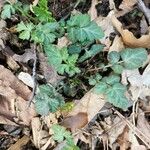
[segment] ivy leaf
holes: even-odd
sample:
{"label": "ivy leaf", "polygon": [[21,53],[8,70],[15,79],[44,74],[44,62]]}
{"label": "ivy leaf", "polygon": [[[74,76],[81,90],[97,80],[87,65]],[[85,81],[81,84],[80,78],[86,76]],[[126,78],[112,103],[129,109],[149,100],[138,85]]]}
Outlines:
{"label": "ivy leaf", "polygon": [[96,84],[94,88],[94,92],[98,94],[102,94],[105,93],[108,87],[108,85],[104,82],[100,82]]}
{"label": "ivy leaf", "polygon": [[114,65],[111,67],[113,71],[117,74],[121,74],[123,72],[124,68],[122,65],[121,65],[115,64],[117,65]]}
{"label": "ivy leaf", "polygon": [[112,85],[116,83],[119,83],[120,79],[120,77],[116,75],[110,75],[110,76],[106,78],[105,82],[110,85]]}
{"label": "ivy leaf", "polygon": [[38,95],[35,96],[36,102],[35,101],[35,106],[37,113],[38,113],[42,115],[46,115],[50,112],[56,112],[60,106],[61,107],[64,103],[64,102],[63,98],[56,92],[56,90],[48,85],[41,85],[40,87],[39,85],[40,92],[36,94]]}
{"label": "ivy leaf", "polygon": [[73,41],[74,42],[78,41],[81,42],[87,41],[91,41],[102,38],[104,35],[103,31],[101,29],[95,22],[91,21],[90,22],[90,17],[87,15],[80,14],[78,15],[72,16],[68,22],[67,23],[67,30],[69,39]]}
{"label": "ivy leaf", "polygon": [[72,139],[72,136],[70,132],[68,131],[63,127],[59,125],[56,125],[56,124],[52,126],[52,131],[53,129],[54,135],[51,137],[58,142],[61,142],[65,139]]}
{"label": "ivy leaf", "polygon": [[16,30],[19,32],[20,32],[19,37],[21,39],[26,40],[24,39],[29,40],[30,39],[31,33],[34,28],[34,27],[33,23],[29,23],[25,24],[22,20],[17,26]]}
{"label": "ivy leaf", "polygon": [[4,19],[11,18],[11,15],[14,14],[15,14],[15,8],[13,7],[14,6],[10,4],[6,4],[6,6],[5,4],[1,13],[1,18]]}
{"label": "ivy leaf", "polygon": [[111,51],[108,55],[108,59],[111,64],[114,64],[118,62],[120,58],[120,54],[119,53],[115,51]]}
{"label": "ivy leaf", "polygon": [[147,59],[148,55],[146,49],[142,48],[137,48],[133,49],[127,48],[122,51],[121,52],[121,57],[124,63],[125,68],[128,69],[135,69],[141,67],[143,64]]}
{"label": "ivy leaf", "polygon": [[128,99],[125,97],[126,87],[124,86],[120,83],[115,83],[113,86],[108,88],[105,94],[106,94],[106,96],[107,100],[115,106],[124,109],[122,110],[126,110],[128,106]]}
{"label": "ivy leaf", "polygon": [[94,44],[89,51],[86,51],[84,55],[80,57],[79,62],[82,62],[91,57],[93,57],[97,54],[103,50],[104,46],[100,44]]}

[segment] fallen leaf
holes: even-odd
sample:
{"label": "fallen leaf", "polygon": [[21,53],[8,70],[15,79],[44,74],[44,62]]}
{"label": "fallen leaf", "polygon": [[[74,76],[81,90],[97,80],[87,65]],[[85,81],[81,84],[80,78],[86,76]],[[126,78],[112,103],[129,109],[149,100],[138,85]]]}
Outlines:
{"label": "fallen leaf", "polygon": [[141,21],[140,22],[140,29],[141,27],[140,31],[141,29],[141,34],[146,34],[148,31],[148,25],[146,21],[145,17],[142,17]]}
{"label": "fallen leaf", "polygon": [[89,8],[88,14],[90,15],[91,19],[92,20],[96,19],[98,15],[97,14],[97,10],[95,6],[98,4],[98,0],[92,0],[90,10]]}
{"label": "fallen leaf", "polygon": [[[80,101],[67,116],[63,121],[64,126],[67,125],[67,128],[71,129],[72,130],[73,130],[83,127],[93,119],[94,117],[104,105],[105,104],[105,100],[103,95],[98,95],[92,92],[92,90],[89,91],[89,92],[84,95],[84,96]],[[73,121],[75,117],[76,122],[73,122]],[[82,122],[81,119],[81,118],[83,118]]]}
{"label": "fallen leaf", "polygon": [[23,137],[19,139],[16,143],[11,146],[8,150],[21,150],[23,146],[27,144],[30,140],[30,138],[28,136],[24,135]]}
{"label": "fallen leaf", "polygon": [[117,35],[116,35],[114,40],[112,44],[109,49],[109,52],[114,51],[115,51],[119,52],[125,48],[123,43],[122,38]]}
{"label": "fallen leaf", "polygon": [[62,36],[64,37],[58,38],[58,42],[57,45],[60,49],[61,48],[68,46],[70,42],[66,36]]}
{"label": "fallen leaf", "polygon": [[119,7],[120,10],[121,8],[124,12],[125,13],[126,13],[132,10],[134,5],[137,3],[137,0],[123,0]]}
{"label": "fallen leaf", "polygon": [[8,85],[6,85],[15,90],[16,94],[23,98],[25,100],[29,100],[31,93],[31,92],[27,86],[25,85],[20,81],[19,80],[15,75],[14,77],[14,74],[9,70],[5,68],[3,67],[5,66],[0,65],[0,69],[1,71],[0,76],[0,80],[4,82],[7,82]]}
{"label": "fallen leaf", "polygon": [[26,85],[32,88],[34,87],[34,84],[32,76],[29,74],[24,72],[20,72],[18,75],[18,79],[20,80]]}
{"label": "fallen leaf", "polygon": [[104,36],[101,40],[100,38],[100,42],[105,45],[106,45],[106,46],[108,50],[111,44],[111,42],[109,38],[109,37],[111,33],[115,32],[111,21],[111,17],[114,12],[112,11],[110,11],[108,15],[106,16],[108,17],[102,17],[100,16],[97,18],[95,20],[99,27],[100,26],[104,32],[105,35]]}
{"label": "fallen leaf", "polygon": [[43,53],[39,53],[38,55],[40,63],[40,71],[42,75],[43,73],[45,80],[46,78],[46,81],[50,83],[55,85],[56,84],[61,80],[65,77],[63,77],[58,75],[57,72],[54,67],[50,66],[48,63],[47,57],[45,57]]}
{"label": "fallen leaf", "polygon": [[150,39],[150,31],[149,34],[141,36],[140,38],[136,38],[133,34],[133,33],[126,29],[123,29],[123,26],[119,20],[118,20],[113,14],[111,18],[113,25],[121,35],[123,40],[124,44],[130,47],[137,47],[150,48],[150,41],[149,43]]}

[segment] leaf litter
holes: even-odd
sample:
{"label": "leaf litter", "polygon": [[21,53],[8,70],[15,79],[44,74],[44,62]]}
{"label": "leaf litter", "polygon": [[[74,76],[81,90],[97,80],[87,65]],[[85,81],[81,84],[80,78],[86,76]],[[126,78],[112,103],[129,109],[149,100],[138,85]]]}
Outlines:
{"label": "leaf litter", "polygon": [[[13,150],[15,146],[21,147],[31,141],[37,149],[60,149],[68,142],[67,138],[62,143],[58,144],[56,139],[65,138],[58,135],[54,138],[54,124],[59,124],[58,127],[62,132],[64,134],[70,135],[69,131],[65,131],[65,128],[71,131],[73,135],[73,139],[78,146],[82,148],[81,144],[88,143],[88,149],[95,149],[98,145],[100,149],[110,148],[116,150],[119,144],[120,149],[146,149],[150,148],[149,134],[150,129],[148,116],[150,115],[145,112],[145,104],[149,104],[149,90],[150,84],[149,73],[149,62],[142,62],[146,59],[135,58],[133,62],[129,58],[134,54],[129,52],[128,48],[136,48],[135,51],[140,54],[140,50],[137,48],[150,48],[149,21],[149,10],[148,6],[144,6],[150,2],[146,1],[140,5],[138,0],[122,0],[118,7],[115,0],[111,0],[107,1],[111,10],[106,17],[99,15],[96,8],[100,2],[92,0],[90,10],[88,7],[88,12],[91,17],[102,29],[104,32],[104,38],[96,40],[97,44],[104,44],[103,56],[104,58],[105,53],[118,52],[122,57],[118,56],[124,61],[124,67],[129,66],[122,73],[122,86],[127,85],[128,87],[125,94],[130,102],[135,104],[136,109],[124,111],[122,111],[111,105],[108,108],[106,96],[103,93],[99,94],[94,93],[92,88],[83,81],[82,80],[81,76],[76,80],[67,75],[68,67],[70,65],[69,58],[67,53],[62,54],[57,61],[62,61],[67,71],[63,75],[63,76],[58,73],[55,65],[50,65],[47,57],[45,56],[43,51],[38,47],[37,53],[35,55],[33,46],[28,43],[25,47],[17,47],[17,50],[23,49],[23,53],[20,54],[18,51],[14,50],[14,45],[11,44],[9,36],[9,29],[6,28],[6,22],[3,20],[0,21],[0,33],[1,31],[0,42],[2,56],[6,57],[6,61],[1,63],[0,70],[0,98],[1,96],[0,123],[2,124],[19,126],[24,125],[31,129],[32,133],[30,140],[25,135],[9,148]],[[40,83],[49,83],[55,86],[60,83],[55,94],[59,92],[63,93],[66,100],[72,101],[72,107],[66,112],[61,111],[61,109],[54,113],[50,113],[46,116],[41,116],[36,113],[34,103],[36,103],[33,95],[33,101],[30,107],[27,107],[31,96],[33,94],[38,95],[39,91],[38,90],[34,93],[35,82],[38,82],[40,88]],[[84,41],[86,37],[75,33],[93,34],[92,41],[98,29],[95,24],[84,23],[88,25],[83,27],[83,31],[78,27],[77,28],[71,26],[69,22],[67,30],[71,29],[69,35],[66,35],[58,39],[57,45],[59,49],[66,47],[71,44],[74,44],[73,39],[78,45],[78,40]],[[126,16],[126,14],[132,11],[135,7],[139,7],[143,13],[141,20],[141,37],[137,37],[128,29],[124,26],[124,22],[118,17]],[[64,82],[72,82],[72,90],[78,87],[79,89],[75,97],[67,97],[62,91],[65,85]],[[83,61],[83,64],[90,65],[96,62],[98,53],[94,53],[93,57],[89,60],[90,56]],[[26,26],[27,32],[19,36],[23,39],[36,38],[30,35],[34,27],[29,28]],[[34,7],[40,7],[40,1],[34,1],[32,6],[30,8],[34,13]],[[136,69],[134,61],[138,61],[140,65],[141,69]],[[80,5],[85,2],[78,3],[76,7],[77,11],[81,11]],[[82,47],[81,53],[84,48],[86,52],[90,50],[83,46],[79,45],[78,48]],[[95,27],[93,31],[88,33],[88,29],[91,26]],[[35,67],[33,62],[38,58],[38,63]],[[3,1],[0,1],[0,9],[3,8]],[[50,98],[52,101],[52,95],[48,95],[45,90],[49,100]],[[32,77],[36,71],[36,81]],[[47,36],[40,40],[49,40]],[[135,122],[132,120],[136,112]],[[123,54],[123,49],[125,49],[127,54]],[[146,110],[149,114],[149,109],[148,105]],[[77,141],[82,141],[80,146]],[[100,142],[102,146],[95,144]],[[85,67],[79,64],[77,64],[82,68]],[[136,70],[129,70],[134,67]],[[75,34],[71,35],[71,30]],[[139,106],[143,102],[143,107]],[[101,38],[102,34],[97,36]],[[59,125],[66,127],[64,128],[60,127]],[[91,40],[89,36],[87,40]],[[77,84],[74,88],[73,84]],[[74,101],[79,98],[81,100]],[[103,111],[107,111],[104,115]],[[75,18],[71,17],[73,21]],[[80,81],[82,84],[77,83]],[[62,56],[64,58],[60,60]],[[14,15],[13,17],[18,17]]]}

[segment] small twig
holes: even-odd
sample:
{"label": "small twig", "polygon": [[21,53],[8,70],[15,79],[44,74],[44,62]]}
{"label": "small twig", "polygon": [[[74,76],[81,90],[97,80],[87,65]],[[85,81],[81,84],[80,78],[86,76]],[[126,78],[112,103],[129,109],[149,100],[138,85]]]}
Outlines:
{"label": "small twig", "polygon": [[37,61],[36,48],[36,44],[34,44],[33,49],[34,54],[35,56],[33,66],[32,73],[32,77],[34,85],[33,87],[32,94],[30,97],[28,106],[29,108],[31,104],[35,94],[37,85],[36,82],[36,67]]}
{"label": "small twig", "polygon": [[145,15],[145,16],[147,19],[150,26],[150,9],[146,7],[143,1],[142,0],[138,0],[138,5],[141,10]]}

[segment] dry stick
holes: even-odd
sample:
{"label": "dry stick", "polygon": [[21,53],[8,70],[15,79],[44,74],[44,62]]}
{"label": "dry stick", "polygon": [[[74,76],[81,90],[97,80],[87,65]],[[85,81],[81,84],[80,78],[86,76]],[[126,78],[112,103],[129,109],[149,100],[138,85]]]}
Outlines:
{"label": "dry stick", "polygon": [[37,61],[36,48],[36,44],[34,44],[33,50],[35,57],[32,70],[32,77],[34,85],[33,87],[32,94],[30,97],[28,106],[29,108],[31,104],[35,94],[37,85],[36,82],[36,67]]}
{"label": "dry stick", "polygon": [[150,26],[150,9],[146,7],[143,1],[142,0],[138,0],[138,5],[141,10],[145,15],[145,16],[147,19]]}
{"label": "dry stick", "polygon": [[142,142],[149,148],[150,148],[150,141],[149,137],[148,137],[141,131],[128,120],[121,114],[116,110],[117,111],[115,111],[118,116],[123,119],[128,126],[139,139],[141,139]]}

